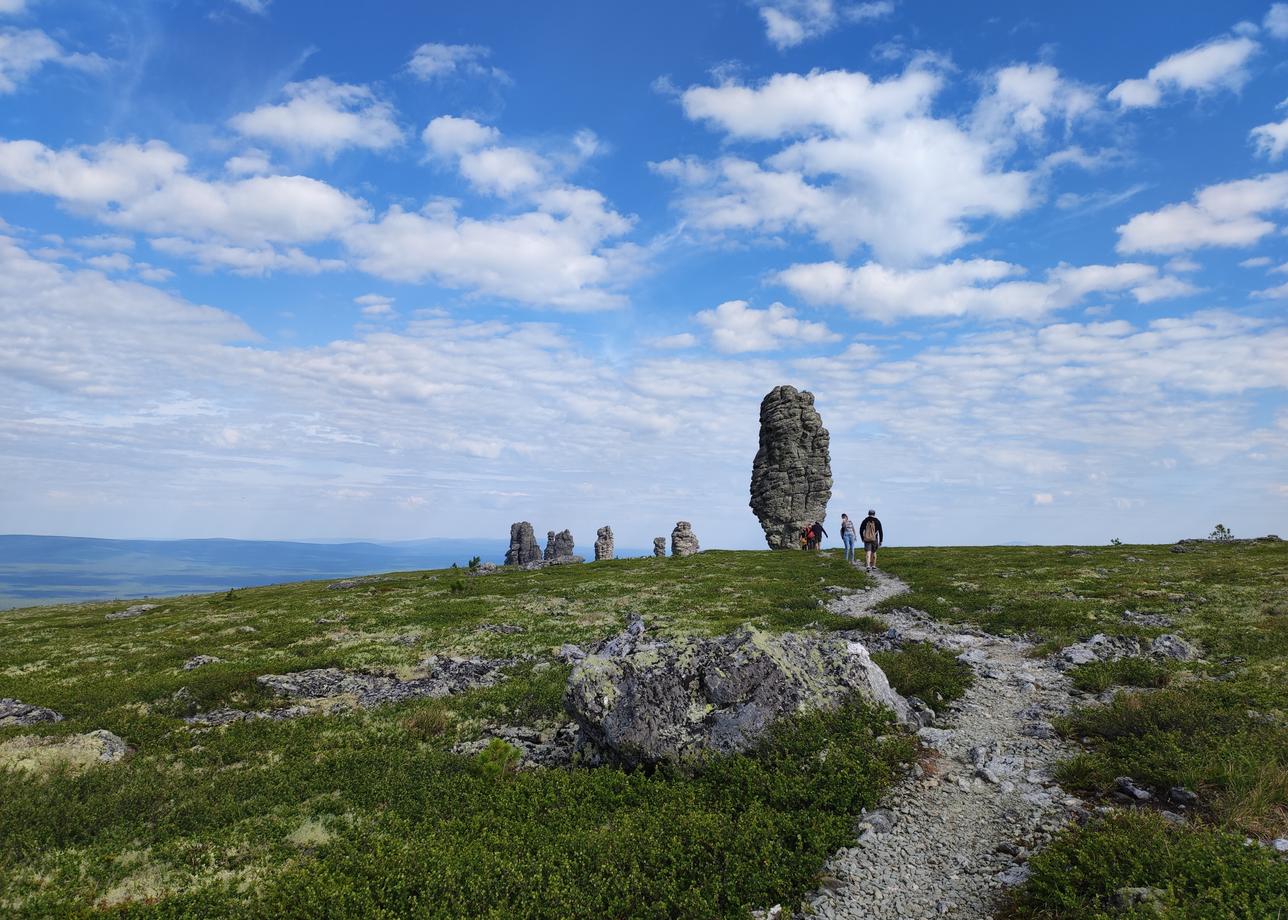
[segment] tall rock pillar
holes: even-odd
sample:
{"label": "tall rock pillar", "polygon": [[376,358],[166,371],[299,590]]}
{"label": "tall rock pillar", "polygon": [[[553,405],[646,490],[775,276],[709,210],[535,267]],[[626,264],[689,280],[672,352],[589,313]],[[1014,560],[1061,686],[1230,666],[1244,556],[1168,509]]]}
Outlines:
{"label": "tall rock pillar", "polygon": [[750,489],[750,506],[760,522],[770,549],[797,548],[800,531],[810,523],[824,521],[832,484],[829,450],[829,436],[815,407],[813,393],[785,385],[773,388],[761,401],[759,448],[754,460]]}

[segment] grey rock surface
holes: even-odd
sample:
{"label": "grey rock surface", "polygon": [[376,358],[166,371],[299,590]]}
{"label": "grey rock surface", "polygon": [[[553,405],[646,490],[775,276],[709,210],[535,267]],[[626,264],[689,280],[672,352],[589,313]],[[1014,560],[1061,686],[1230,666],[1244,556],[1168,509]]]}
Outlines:
{"label": "grey rock surface", "polygon": [[536,541],[532,526],[530,522],[523,521],[512,524],[510,535],[510,544],[505,556],[505,565],[525,565],[535,562],[539,562],[543,557],[539,546]]}
{"label": "grey rock surface", "polygon": [[642,620],[635,616],[622,634],[601,644],[575,666],[565,691],[565,707],[580,727],[583,743],[608,760],[628,765],[686,762],[707,753],[726,753],[750,749],[776,719],[799,712],[835,708],[853,694],[890,707],[905,721],[912,719],[908,705],[891,687],[862,644],[841,638],[786,634],[773,635],[745,626],[723,637],[648,642]]}
{"label": "grey rock surface", "polygon": [[118,620],[135,618],[144,614],[152,610],[157,609],[159,605],[153,604],[136,604],[119,611],[112,612],[105,615],[105,619],[110,620]]}
{"label": "grey rock surface", "polygon": [[700,551],[700,545],[689,521],[678,521],[671,534],[671,556],[676,557],[683,557],[695,554]]}
{"label": "grey rock surface", "polygon": [[183,670],[192,670],[210,664],[223,662],[221,658],[207,655],[197,655],[187,660],[183,666]]}
{"label": "grey rock surface", "polygon": [[124,758],[128,751],[128,746],[124,740],[110,731],[100,729],[87,733],[84,737],[97,745],[100,749],[97,758],[100,762],[107,763],[117,762]]}
{"label": "grey rock surface", "polygon": [[[548,530],[547,543],[541,559],[546,562],[554,562],[573,557],[575,546],[573,537],[570,530],[566,529],[558,533]],[[577,561],[584,561],[579,556]]]}
{"label": "grey rock surface", "polygon": [[611,526],[605,525],[597,530],[597,534],[594,546],[594,560],[600,561],[613,559],[615,554],[614,537]]}
{"label": "grey rock surface", "polygon": [[750,506],[760,522],[770,549],[796,548],[800,533],[809,523],[825,521],[832,484],[829,450],[829,436],[815,407],[813,393],[785,385],[774,387],[761,402],[759,447],[753,463]]}
{"label": "grey rock surface", "polygon": [[63,716],[51,709],[24,703],[16,699],[3,697],[0,701],[0,727],[17,726],[25,726],[43,723],[53,723],[63,721]]}
{"label": "grey rock surface", "polygon": [[655,537],[653,540],[653,554],[655,558],[663,558],[667,555],[666,548],[667,542],[665,537]]}

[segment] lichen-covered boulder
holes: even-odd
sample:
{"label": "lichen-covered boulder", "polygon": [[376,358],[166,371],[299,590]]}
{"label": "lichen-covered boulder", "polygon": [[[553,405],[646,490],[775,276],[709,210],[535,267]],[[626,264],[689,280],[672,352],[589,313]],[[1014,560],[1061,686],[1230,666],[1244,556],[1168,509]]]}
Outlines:
{"label": "lichen-covered boulder", "polygon": [[25,726],[48,722],[59,722],[63,720],[63,716],[51,709],[21,702],[20,700],[9,698],[2,698],[0,702],[0,727],[15,726]]}
{"label": "lichen-covered boulder", "polygon": [[700,551],[700,545],[689,521],[678,521],[673,530],[671,536],[671,554],[675,557],[683,557],[695,554]]}
{"label": "lichen-covered boulder", "polygon": [[505,556],[505,565],[527,565],[531,563],[541,561],[542,557],[541,550],[536,540],[531,523],[525,521],[512,524],[510,535],[510,544]]}
{"label": "lichen-covered boulder", "polygon": [[829,435],[815,407],[813,393],[785,385],[776,387],[765,396],[760,407],[759,448],[754,460],[750,489],[750,506],[760,522],[770,549],[798,547],[799,534],[809,524],[825,521],[832,484],[829,449]]}
{"label": "lichen-covered boulder", "polygon": [[629,766],[690,761],[708,753],[728,753],[750,749],[777,719],[805,711],[836,708],[853,695],[892,708],[901,720],[915,727],[915,718],[906,700],[896,693],[862,644],[839,638],[787,634],[773,635],[745,626],[724,637],[648,642],[641,622],[635,619],[624,633],[601,645],[576,664],[565,689],[565,707],[581,728],[581,738],[592,756]]}

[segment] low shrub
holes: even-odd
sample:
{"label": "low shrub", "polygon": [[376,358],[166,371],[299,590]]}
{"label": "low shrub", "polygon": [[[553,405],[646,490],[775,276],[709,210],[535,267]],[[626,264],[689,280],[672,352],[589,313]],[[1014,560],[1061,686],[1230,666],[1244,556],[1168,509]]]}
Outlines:
{"label": "low shrub", "polygon": [[955,655],[928,643],[911,643],[898,650],[873,653],[872,658],[883,669],[893,688],[905,696],[916,696],[933,707],[951,702],[961,697],[973,681],[973,674],[969,666],[957,660]]}
{"label": "low shrub", "polygon": [[1085,692],[1100,693],[1112,686],[1121,686],[1147,688],[1159,688],[1167,685],[1176,667],[1143,658],[1125,658],[1114,661],[1098,661],[1079,666],[1071,672],[1072,681],[1076,688]]}

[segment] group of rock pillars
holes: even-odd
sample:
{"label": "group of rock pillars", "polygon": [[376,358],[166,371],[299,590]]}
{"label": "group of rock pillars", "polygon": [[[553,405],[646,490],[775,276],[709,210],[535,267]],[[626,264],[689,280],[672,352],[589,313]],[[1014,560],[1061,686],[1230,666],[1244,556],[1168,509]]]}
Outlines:
{"label": "group of rock pillars", "polygon": [[[575,554],[574,538],[568,528],[560,532],[548,531],[546,548],[542,550],[537,542],[532,524],[525,520],[511,525],[510,544],[505,556],[505,565],[532,568],[563,564],[585,562],[584,557]],[[670,541],[671,557],[693,556],[701,548],[689,521],[678,521],[672,531]],[[610,525],[598,528],[594,548],[594,561],[603,561],[615,558],[614,534]],[[667,556],[665,536],[653,539],[653,556],[663,557]]]}

